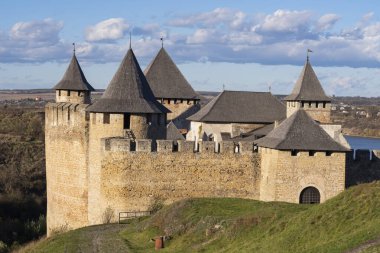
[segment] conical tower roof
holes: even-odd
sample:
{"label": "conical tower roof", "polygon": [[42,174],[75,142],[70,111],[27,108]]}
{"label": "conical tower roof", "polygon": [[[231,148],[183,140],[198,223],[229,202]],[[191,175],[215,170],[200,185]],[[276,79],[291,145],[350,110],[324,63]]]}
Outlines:
{"label": "conical tower roof", "polygon": [[326,95],[308,59],[307,60],[303,69],[298,79],[292,92],[289,96],[285,97],[285,100],[290,101],[331,101],[331,98]]}
{"label": "conical tower roof", "polygon": [[58,90],[65,90],[86,91],[94,91],[95,89],[88,83],[80,66],[75,54],[73,54],[73,56],[69,65],[63,77],[60,82],[53,87],[53,89]]}
{"label": "conical tower roof", "polygon": [[277,127],[272,130],[268,135],[254,142],[259,146],[280,150],[304,150],[327,151],[348,151],[348,149],[344,147],[333,139],[302,109],[300,109],[285,120]]}
{"label": "conical tower roof", "polygon": [[185,140],[184,136],[182,135],[178,129],[174,124],[172,121],[167,125],[167,134],[166,139],[169,140]]}
{"label": "conical tower roof", "polygon": [[141,69],[134,54],[132,49],[129,49],[121,64],[101,98],[88,108],[88,111],[95,112],[126,113],[165,113],[170,112],[158,102],[157,102]]}
{"label": "conical tower roof", "polygon": [[156,98],[165,98],[188,99],[199,99],[198,95],[187,81],[171,58],[163,47],[162,47],[156,56],[148,66],[144,72],[149,83]]}

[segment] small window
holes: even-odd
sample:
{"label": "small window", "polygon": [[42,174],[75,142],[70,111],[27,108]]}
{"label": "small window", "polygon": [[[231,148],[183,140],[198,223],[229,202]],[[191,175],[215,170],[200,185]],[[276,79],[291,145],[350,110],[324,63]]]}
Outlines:
{"label": "small window", "polygon": [[70,96],[71,91],[69,89],[67,92],[67,96]]}
{"label": "small window", "polygon": [[61,90],[59,90],[58,93],[59,96],[61,96]]}
{"label": "small window", "polygon": [[70,120],[70,108],[68,108],[68,117],[67,118],[69,122]]}
{"label": "small window", "polygon": [[93,125],[97,124],[96,123],[96,113],[93,113],[92,122]]}
{"label": "small window", "polygon": [[174,104],[177,104],[177,99],[174,99]]}
{"label": "small window", "polygon": [[169,98],[168,100],[168,104],[172,103],[171,102]]}
{"label": "small window", "polygon": [[302,102],[301,103],[301,107],[304,108],[304,104],[306,103]]}
{"label": "small window", "polygon": [[323,108],[326,108],[326,102],[323,102]]}
{"label": "small window", "polygon": [[108,113],[104,113],[103,116],[103,124],[110,124],[110,114]]}
{"label": "small window", "polygon": [[330,151],[326,151],[326,156],[332,156],[332,152]]}
{"label": "small window", "polygon": [[291,150],[291,156],[298,156],[299,151],[297,150]]}
{"label": "small window", "polygon": [[311,108],[312,104],[312,102],[309,102],[309,108]]}
{"label": "small window", "polygon": [[317,151],[309,151],[309,156],[315,156],[316,152]]}
{"label": "small window", "polygon": [[319,102],[316,102],[316,108],[319,108]]}

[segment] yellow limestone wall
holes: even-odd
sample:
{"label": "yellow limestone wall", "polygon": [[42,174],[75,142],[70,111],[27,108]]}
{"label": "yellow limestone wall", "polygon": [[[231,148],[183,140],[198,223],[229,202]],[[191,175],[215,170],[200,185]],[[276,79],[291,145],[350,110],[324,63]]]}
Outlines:
{"label": "yellow limestone wall", "polygon": [[309,156],[309,152],[299,152],[297,156],[291,156],[291,151],[282,151],[265,148],[260,148],[262,163],[261,171],[262,175],[260,189],[260,200],[269,201],[282,201],[295,203],[299,203],[299,197],[302,190],[309,186],[316,187],[320,193],[322,202],[337,195],[345,189],[345,177],[346,157],[346,153],[334,153],[330,156],[326,156],[325,152],[318,152],[313,156]]}
{"label": "yellow limestone wall", "polygon": [[[316,102],[311,102],[311,104],[308,103],[308,102],[304,102],[304,106],[302,109],[306,111],[309,115],[312,118],[317,121],[321,123],[330,123],[331,121],[331,103],[327,103],[325,104],[325,108],[323,108],[323,104],[322,102],[318,102],[318,108]],[[301,108],[301,102],[293,101],[287,101],[287,118],[289,117],[295,112]]]}
{"label": "yellow limestone wall", "polygon": [[46,105],[45,114],[46,174],[47,184],[47,234],[50,235],[53,230],[80,228],[87,225],[88,180],[87,176],[88,152],[88,147],[89,135],[85,109],[88,105],[83,105],[67,103],[55,103]]}
{"label": "yellow limestone wall", "polygon": [[157,198],[164,200],[167,204],[180,199],[196,197],[233,197],[255,199],[259,199],[259,186],[260,164],[259,154],[247,149],[237,153],[233,152],[234,148],[233,143],[224,143],[220,153],[214,153],[215,142],[201,142],[200,151],[193,153],[194,142],[180,142],[179,152],[172,152],[172,141],[158,141],[158,152],[150,152],[150,140],[138,140],[136,144],[137,151],[127,151],[130,145],[115,138],[103,140],[108,144],[104,144],[103,157],[101,164],[100,182],[93,186],[99,188],[101,204],[98,203],[97,217],[101,217],[108,206],[114,211],[115,220],[121,211],[147,211],[152,202]]}

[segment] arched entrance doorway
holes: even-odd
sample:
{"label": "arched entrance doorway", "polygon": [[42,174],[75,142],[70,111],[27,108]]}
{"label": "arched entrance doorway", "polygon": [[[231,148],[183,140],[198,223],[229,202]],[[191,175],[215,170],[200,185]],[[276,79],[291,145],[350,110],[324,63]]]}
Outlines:
{"label": "arched entrance doorway", "polygon": [[320,203],[320,194],[317,188],[313,187],[305,187],[307,188],[303,189],[300,195],[299,203],[302,204],[316,204]]}

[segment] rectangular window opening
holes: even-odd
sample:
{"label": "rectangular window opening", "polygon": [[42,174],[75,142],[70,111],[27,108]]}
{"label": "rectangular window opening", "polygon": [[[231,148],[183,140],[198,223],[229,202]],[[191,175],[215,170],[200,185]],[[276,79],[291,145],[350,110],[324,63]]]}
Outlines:
{"label": "rectangular window opening", "polygon": [[326,108],[326,102],[323,102],[323,108]]}
{"label": "rectangular window opening", "polygon": [[92,122],[93,125],[97,124],[96,123],[96,113],[93,113]]}
{"label": "rectangular window opening", "polygon": [[131,115],[129,113],[125,113],[124,115],[123,126],[124,129],[130,129],[130,121]]}
{"label": "rectangular window opening", "polygon": [[291,156],[298,156],[299,151],[297,150],[291,150]]}
{"label": "rectangular window opening", "polygon": [[67,96],[70,96],[71,92],[69,89],[67,92]]}
{"label": "rectangular window opening", "polygon": [[61,96],[61,90],[59,90],[58,93],[59,96]]}
{"label": "rectangular window opening", "polygon": [[316,152],[317,151],[309,151],[309,156],[315,156]]}
{"label": "rectangular window opening", "polygon": [[110,113],[104,113],[103,116],[103,124],[110,124]]}
{"label": "rectangular window opening", "polygon": [[332,156],[332,152],[330,151],[326,151],[326,156]]}

